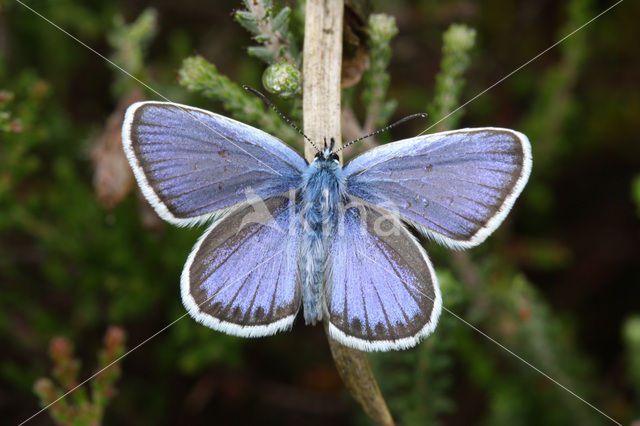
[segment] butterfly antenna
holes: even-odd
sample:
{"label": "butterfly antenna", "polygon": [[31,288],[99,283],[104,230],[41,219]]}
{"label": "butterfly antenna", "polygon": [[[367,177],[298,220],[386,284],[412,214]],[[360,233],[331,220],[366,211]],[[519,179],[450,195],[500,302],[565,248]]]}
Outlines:
{"label": "butterfly antenna", "polygon": [[403,118],[383,128],[369,134],[365,136],[360,137],[349,142],[345,144],[339,149],[334,152],[335,153],[339,152],[345,148],[355,143],[367,138],[377,135],[403,123],[416,118],[426,118],[428,114],[424,113],[416,113],[418,114],[413,114]]}
{"label": "butterfly antenna", "polygon": [[272,109],[287,123],[292,127],[308,141],[313,147],[317,152],[321,152],[312,140],[311,140],[287,117],[277,109],[277,108],[267,97],[257,90],[247,85],[241,86],[246,90],[252,93],[261,99],[265,105]]}

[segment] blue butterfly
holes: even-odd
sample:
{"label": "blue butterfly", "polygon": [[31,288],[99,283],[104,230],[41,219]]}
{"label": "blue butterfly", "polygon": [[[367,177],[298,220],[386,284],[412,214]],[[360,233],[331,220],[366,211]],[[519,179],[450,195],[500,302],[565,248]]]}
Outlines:
{"label": "blue butterfly", "polygon": [[181,296],[188,313],[204,325],[232,335],[247,337],[267,336],[291,327],[302,305],[306,324],[328,321],[329,335],[344,345],[364,351],[386,351],[412,347],[435,329],[443,305],[436,275],[423,247],[407,228],[407,224],[428,238],[455,249],[470,248],[482,242],[499,226],[527,182],[531,168],[531,147],[526,136],[513,130],[487,127],[458,130],[415,137],[377,147],[341,167],[332,143],[324,145],[311,164],[278,139],[258,129],[209,111],[178,104],[151,101],[133,104],[126,113],[122,136],[124,149],[141,190],[161,218],[180,227],[212,222],[190,253],[181,276]]}

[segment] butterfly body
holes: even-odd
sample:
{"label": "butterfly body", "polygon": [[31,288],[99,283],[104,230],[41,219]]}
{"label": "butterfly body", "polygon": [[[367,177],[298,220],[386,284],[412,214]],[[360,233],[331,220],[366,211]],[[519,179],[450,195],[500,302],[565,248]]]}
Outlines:
{"label": "butterfly body", "polygon": [[300,247],[299,277],[302,288],[302,299],[305,322],[309,324],[315,324],[322,320],[324,307],[324,295],[325,275],[329,272],[326,267],[330,246],[330,237],[337,229],[345,196],[344,188],[345,184],[341,166],[336,158],[330,158],[329,152],[325,152],[326,155],[317,156],[315,160],[310,164],[304,174],[301,192],[301,218],[303,229],[303,234]]}
{"label": "butterfly body", "polygon": [[488,127],[465,129],[426,135],[387,144],[369,151],[341,167],[332,146],[325,147],[311,164],[278,139],[260,130],[217,114],[184,105],[161,102],[140,102],[127,109],[122,136],[124,150],[143,194],[162,218],[181,227],[207,222],[211,223],[187,258],[180,280],[182,301],[193,318],[209,327],[235,336],[254,337],[266,336],[291,327],[302,308],[306,324],[325,322],[330,335],[342,344],[368,352],[410,348],[435,330],[442,307],[442,299],[434,269],[423,247],[408,229],[447,246],[460,249],[472,247],[484,241],[501,223],[525,185],[531,170],[531,147],[525,135],[509,129]]}

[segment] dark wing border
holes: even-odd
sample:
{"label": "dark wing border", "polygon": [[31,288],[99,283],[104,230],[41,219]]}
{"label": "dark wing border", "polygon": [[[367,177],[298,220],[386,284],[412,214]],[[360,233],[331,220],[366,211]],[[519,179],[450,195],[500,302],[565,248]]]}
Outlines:
{"label": "dark wing border", "polygon": [[[467,128],[425,135],[386,144],[376,148],[353,159],[345,168],[345,173],[347,177],[364,173],[369,169],[379,165],[392,158],[401,150],[421,141],[428,144],[450,134],[469,133],[487,131],[502,132],[512,134],[519,141],[523,156],[522,166],[509,193],[502,202],[500,206],[491,217],[489,217],[485,224],[466,240],[457,240],[443,235],[417,222],[406,217],[398,212],[404,221],[416,228],[421,234],[445,246],[455,249],[465,249],[473,247],[481,243],[498,228],[507,215],[529,179],[532,167],[532,155],[530,142],[526,136],[522,133],[511,129],[494,127],[481,127],[477,128]],[[382,156],[383,160],[370,164],[366,164],[373,155]],[[364,162],[364,167],[359,166],[358,162]],[[354,166],[359,168],[351,170]]]}
{"label": "dark wing border", "polygon": [[[160,217],[168,222],[178,226],[188,227],[198,225],[211,220],[217,221],[223,218],[235,205],[223,208],[198,216],[182,218],[175,216],[161,199],[151,184],[136,154],[133,144],[132,131],[137,112],[146,105],[170,105],[183,111],[188,114],[192,111],[207,115],[215,119],[227,122],[240,127],[263,133],[270,138],[277,139],[265,132],[233,119],[202,109],[171,102],[149,101],[143,101],[132,104],[126,111],[121,134],[123,149],[139,186],[143,194]],[[296,169],[302,174],[300,167],[292,164],[292,168]],[[233,144],[231,140],[222,135],[221,136]],[[193,117],[196,121],[200,122],[199,118]],[[305,161],[300,157],[301,162]],[[255,159],[260,162],[260,158]]]}
{"label": "dark wing border", "polygon": [[[415,346],[425,337],[433,333],[437,325],[443,307],[442,302],[442,297],[436,273],[424,248],[420,243],[402,223],[401,219],[397,216],[390,212],[382,210],[371,204],[354,197],[352,199],[366,208],[374,210],[377,213],[383,215],[392,215],[395,221],[408,240],[418,252],[424,261],[428,268],[432,281],[434,296],[432,300],[433,306],[428,320],[423,327],[412,336],[391,340],[369,340],[363,339],[349,335],[334,325],[330,319],[330,307],[324,306],[327,313],[328,330],[331,337],[346,346],[366,352],[380,351],[401,350],[410,348]],[[391,271],[387,271],[391,274],[395,275],[398,279],[403,280]],[[331,281],[328,281],[326,285],[331,285]],[[370,233],[368,229],[365,228],[366,232]]]}
{"label": "dark wing border", "polygon": [[[271,323],[264,325],[242,325],[235,323],[221,320],[207,313],[200,309],[201,304],[197,303],[191,293],[191,266],[203,243],[211,233],[215,231],[225,221],[219,220],[211,225],[203,234],[196,243],[189,255],[182,271],[180,283],[182,301],[189,314],[198,322],[212,329],[236,336],[243,337],[261,337],[273,335],[280,331],[290,329],[296,317],[300,307],[301,301],[301,294],[298,282],[296,284],[297,292],[294,296],[294,299],[298,299],[298,306],[292,314]],[[247,207],[247,203],[243,203],[233,207],[229,213],[229,217]],[[245,276],[254,271],[252,270]],[[276,256],[272,256],[269,260]],[[283,214],[290,214],[286,212]]]}

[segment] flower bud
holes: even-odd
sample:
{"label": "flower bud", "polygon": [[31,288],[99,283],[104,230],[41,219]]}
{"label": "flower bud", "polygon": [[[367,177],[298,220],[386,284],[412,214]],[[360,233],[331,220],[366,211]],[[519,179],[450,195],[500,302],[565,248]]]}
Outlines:
{"label": "flower bud", "polygon": [[288,62],[280,62],[275,64],[270,65],[265,71],[262,78],[264,86],[269,92],[285,98],[290,97],[301,92],[301,74],[299,70],[295,65]]}

